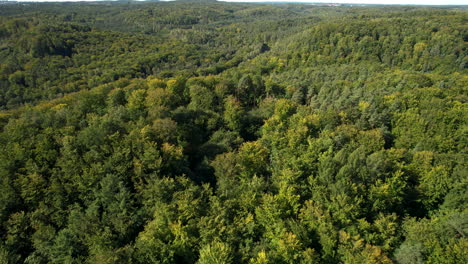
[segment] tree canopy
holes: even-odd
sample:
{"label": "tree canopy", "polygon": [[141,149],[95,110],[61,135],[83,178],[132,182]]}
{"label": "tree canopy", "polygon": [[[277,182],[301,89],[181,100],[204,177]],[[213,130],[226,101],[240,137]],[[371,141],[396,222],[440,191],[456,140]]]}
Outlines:
{"label": "tree canopy", "polygon": [[211,2],[111,2],[0,4],[0,254],[0,263],[202,263],[468,263],[467,158],[468,132],[468,32],[466,7],[346,6],[335,7],[299,4],[251,4]]}

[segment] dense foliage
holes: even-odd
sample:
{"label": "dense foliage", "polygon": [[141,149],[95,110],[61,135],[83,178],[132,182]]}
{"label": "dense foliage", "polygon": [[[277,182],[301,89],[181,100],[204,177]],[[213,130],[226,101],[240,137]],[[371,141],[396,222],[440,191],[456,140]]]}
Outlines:
{"label": "dense foliage", "polygon": [[466,9],[410,7],[327,7],[308,5],[233,4],[210,2],[136,3],[134,2],[74,4],[3,4],[0,9],[0,250],[0,263],[315,263],[468,263],[467,159],[468,133],[468,34]]}

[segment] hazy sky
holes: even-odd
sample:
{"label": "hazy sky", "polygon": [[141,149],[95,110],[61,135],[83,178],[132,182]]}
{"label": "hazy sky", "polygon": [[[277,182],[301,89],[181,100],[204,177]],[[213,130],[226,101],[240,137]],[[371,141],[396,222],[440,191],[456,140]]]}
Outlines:
{"label": "hazy sky", "polygon": [[[338,1],[328,0],[296,0],[271,0],[268,2],[301,2],[324,3],[350,3],[373,4],[402,4],[425,5],[468,5],[468,0],[406,0],[408,1],[400,0],[342,0]],[[239,2],[265,2],[265,0],[222,0],[220,1]]]}
{"label": "hazy sky", "polygon": [[[406,1],[402,0],[341,0],[337,1],[329,0],[222,0],[220,1],[237,2],[267,2],[265,1],[272,2],[301,2],[308,3],[306,2],[317,3],[350,3],[373,4],[401,4],[424,5],[468,5],[468,0],[410,0]],[[17,0],[20,1],[25,1],[32,2],[30,1],[39,2],[55,2],[70,1],[68,2],[79,1],[77,0]],[[84,0],[87,1],[97,1],[95,0]]]}

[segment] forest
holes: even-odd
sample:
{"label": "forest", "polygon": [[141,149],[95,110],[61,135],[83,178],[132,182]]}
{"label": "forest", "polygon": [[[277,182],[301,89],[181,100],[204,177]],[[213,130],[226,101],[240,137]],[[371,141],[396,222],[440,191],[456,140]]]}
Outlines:
{"label": "forest", "polygon": [[122,1],[78,3],[0,3],[0,264],[107,264],[146,263],[247,264],[344,263],[459,264],[468,262],[468,7],[378,6],[228,3],[207,1],[142,2]]}

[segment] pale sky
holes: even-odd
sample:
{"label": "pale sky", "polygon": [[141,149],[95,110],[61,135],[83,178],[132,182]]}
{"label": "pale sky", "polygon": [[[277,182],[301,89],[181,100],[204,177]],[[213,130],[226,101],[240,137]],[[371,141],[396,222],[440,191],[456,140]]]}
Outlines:
{"label": "pale sky", "polygon": [[[314,3],[344,3],[367,4],[396,4],[419,5],[468,5],[468,0],[411,0],[407,1],[401,0],[340,0],[336,1],[330,0],[221,0],[219,1],[234,2],[291,2]],[[16,0],[22,2],[63,2],[67,1],[69,2],[92,1],[97,1],[95,0]]]}
{"label": "pale sky", "polygon": [[368,4],[383,4],[414,5],[468,5],[468,0],[411,0],[407,1],[401,0],[341,0],[337,1],[329,0],[321,1],[323,0],[269,0],[271,1],[265,0],[221,0],[219,1],[238,2],[267,2],[265,1],[272,2],[293,2],[316,3],[345,3]]}

